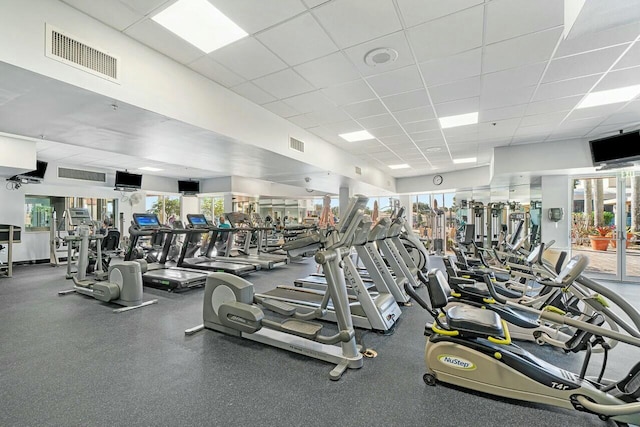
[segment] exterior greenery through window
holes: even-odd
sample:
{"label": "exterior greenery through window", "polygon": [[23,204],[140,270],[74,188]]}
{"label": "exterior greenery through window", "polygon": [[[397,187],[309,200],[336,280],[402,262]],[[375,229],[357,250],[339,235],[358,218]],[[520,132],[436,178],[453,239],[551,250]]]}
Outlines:
{"label": "exterior greenery through window", "polygon": [[180,217],[181,209],[180,196],[148,195],[147,195],[146,198],[146,213],[154,213],[158,215],[160,223],[167,224]]}
{"label": "exterior greenery through window", "polygon": [[75,207],[88,209],[92,219],[97,222],[107,219],[113,224],[116,215],[117,203],[115,199],[106,199],[74,197],[44,196],[38,195],[25,195],[25,231],[49,231],[51,224],[54,211],[56,216],[58,230],[66,230],[66,222],[62,220],[66,209]]}

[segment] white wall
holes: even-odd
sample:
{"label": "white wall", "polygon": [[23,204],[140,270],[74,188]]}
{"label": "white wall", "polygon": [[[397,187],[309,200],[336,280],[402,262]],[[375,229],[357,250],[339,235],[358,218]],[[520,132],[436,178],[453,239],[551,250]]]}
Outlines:
{"label": "white wall", "polygon": [[0,177],[9,177],[18,174],[31,171],[36,169],[36,143],[32,141],[24,139],[19,139],[0,134]]}
{"label": "white wall", "polygon": [[457,189],[472,188],[490,185],[490,169],[488,165],[482,167],[473,168],[458,171],[441,173],[443,180],[442,184],[437,186],[433,184],[433,176],[437,174],[416,177],[402,178],[397,179],[396,184],[396,189],[399,194],[421,193],[432,192],[451,192]]}
{"label": "white wall", "polygon": [[[553,248],[557,250],[571,251],[571,241],[570,237],[572,192],[571,181],[570,176],[564,175],[559,176],[542,176],[542,207],[541,230],[541,241],[545,243],[555,240]],[[548,212],[549,208],[562,208],[564,211],[564,219],[559,222],[553,222],[548,219]]]}

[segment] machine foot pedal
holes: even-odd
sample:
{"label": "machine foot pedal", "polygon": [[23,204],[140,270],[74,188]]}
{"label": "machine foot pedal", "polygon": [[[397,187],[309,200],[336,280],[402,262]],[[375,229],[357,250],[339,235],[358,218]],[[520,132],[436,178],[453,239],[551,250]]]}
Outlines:
{"label": "machine foot pedal", "polygon": [[314,339],[322,329],[323,326],[321,324],[315,323],[294,319],[288,319],[283,322],[280,325],[283,330],[302,337],[310,339]]}

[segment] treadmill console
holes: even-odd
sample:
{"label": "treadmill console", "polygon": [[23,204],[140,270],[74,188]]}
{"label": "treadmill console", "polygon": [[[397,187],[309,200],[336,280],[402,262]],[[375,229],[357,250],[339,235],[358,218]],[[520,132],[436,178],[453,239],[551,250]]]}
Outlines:
{"label": "treadmill console", "polygon": [[206,228],[210,227],[210,225],[206,218],[203,214],[188,214],[187,217],[189,224],[192,228]]}
{"label": "treadmill console", "polygon": [[75,227],[84,224],[90,224],[92,221],[92,219],[88,209],[84,208],[67,208],[67,216],[69,220],[70,225]]}
{"label": "treadmill console", "polygon": [[140,230],[156,229],[160,228],[159,220],[156,214],[150,214],[146,213],[142,214],[135,213],[133,216],[133,220],[136,227]]}

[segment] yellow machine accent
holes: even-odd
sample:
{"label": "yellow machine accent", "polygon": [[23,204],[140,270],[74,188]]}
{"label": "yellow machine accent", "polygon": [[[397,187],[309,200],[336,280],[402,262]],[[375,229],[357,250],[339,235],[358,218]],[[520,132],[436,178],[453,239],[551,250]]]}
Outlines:
{"label": "yellow machine accent", "polygon": [[563,316],[566,315],[566,312],[554,306],[546,306],[542,309],[545,311],[553,312]]}
{"label": "yellow machine accent", "polygon": [[511,339],[507,324],[505,320],[501,320],[503,326],[504,334],[505,335],[504,339],[500,338],[496,338],[491,336],[487,338],[490,341],[496,344],[504,345],[508,345],[511,344]]}
{"label": "yellow machine accent", "polygon": [[488,304],[495,304],[496,302],[497,301],[493,298],[483,298],[483,302],[487,303]]}
{"label": "yellow machine accent", "polygon": [[453,292],[452,290],[451,295],[452,296],[456,298],[459,298],[463,295],[457,292]]}
{"label": "yellow machine accent", "polygon": [[457,336],[459,335],[459,331],[455,330],[451,331],[442,329],[439,328],[435,322],[434,322],[431,327],[432,331],[438,334],[448,336]]}
{"label": "yellow machine accent", "polygon": [[499,360],[503,357],[502,356],[500,352],[495,352],[494,355],[495,358]]}

